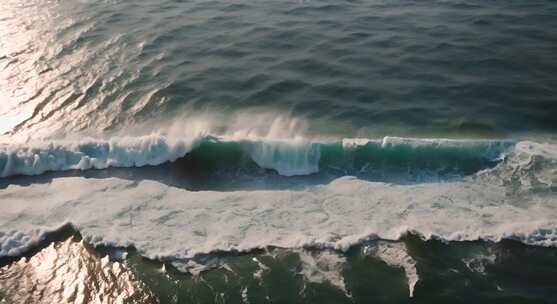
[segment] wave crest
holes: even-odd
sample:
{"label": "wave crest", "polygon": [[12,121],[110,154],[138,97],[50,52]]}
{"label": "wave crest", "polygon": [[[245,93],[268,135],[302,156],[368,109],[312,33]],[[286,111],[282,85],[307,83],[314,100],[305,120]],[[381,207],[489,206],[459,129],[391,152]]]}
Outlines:
{"label": "wave crest", "polygon": [[379,140],[367,139],[351,139],[320,141],[310,140],[302,138],[286,139],[250,138],[245,139],[211,136],[201,136],[189,138],[172,137],[163,135],[151,135],[139,137],[115,137],[109,140],[87,139],[79,141],[54,141],[0,146],[0,177],[7,177],[17,175],[37,175],[49,171],[104,169],[110,167],[140,167],[149,165],[153,166],[168,162],[172,162],[192,152],[211,154],[208,162],[219,163],[221,159],[226,159],[238,167],[247,158],[261,168],[275,170],[278,174],[286,176],[314,174],[322,170],[336,171],[337,175],[386,172],[405,174],[414,170],[447,174],[470,174],[482,169],[492,166],[501,160],[514,143],[506,140],[476,140],[422,139],[387,137]]}

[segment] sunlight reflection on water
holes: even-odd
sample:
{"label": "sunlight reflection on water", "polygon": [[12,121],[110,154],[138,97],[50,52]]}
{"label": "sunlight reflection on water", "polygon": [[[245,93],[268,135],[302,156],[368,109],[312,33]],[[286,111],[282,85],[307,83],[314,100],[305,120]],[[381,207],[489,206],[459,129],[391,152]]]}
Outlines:
{"label": "sunlight reflection on water", "polygon": [[96,255],[81,242],[69,239],[64,242],[51,244],[29,259],[23,258],[0,269],[0,288],[4,293],[5,300],[9,303],[128,303],[145,303],[150,296],[146,291],[141,291],[141,287],[122,263],[110,260],[108,256],[101,258]]}

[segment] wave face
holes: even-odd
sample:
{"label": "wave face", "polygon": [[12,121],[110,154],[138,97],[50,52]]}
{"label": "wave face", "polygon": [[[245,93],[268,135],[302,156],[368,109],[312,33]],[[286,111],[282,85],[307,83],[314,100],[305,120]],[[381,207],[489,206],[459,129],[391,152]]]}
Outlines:
{"label": "wave face", "polygon": [[470,174],[484,168],[494,166],[515,143],[508,141],[476,141],[433,139],[415,139],[386,137],[381,140],[347,139],[340,141],[321,142],[302,139],[281,140],[231,139],[208,136],[191,139],[184,139],[158,135],[116,138],[107,141],[91,139],[74,142],[57,142],[0,146],[0,177],[7,177],[17,175],[37,175],[49,171],[100,169],[111,167],[137,167],[158,165],[167,162],[172,162],[189,154],[195,155],[196,161],[214,169],[248,166],[251,162],[264,169],[271,169],[284,176],[305,175],[316,173],[323,170],[341,175],[373,173],[378,174],[406,174],[416,170],[418,174],[457,175]]}
{"label": "wave face", "polygon": [[[557,0],[504,1],[466,0],[398,1],[288,1],[76,0],[72,1],[0,0],[0,257],[19,256],[33,248],[53,230],[72,225],[90,245],[134,246],[140,255],[167,262],[184,271],[193,272],[195,257],[213,258],[218,251],[234,252],[273,247],[289,249],[304,247],[334,249],[328,253],[299,255],[304,266],[296,270],[308,283],[326,281],[348,295],[351,280],[342,276],[342,265],[352,262],[338,253],[361,243],[368,254],[406,272],[405,295],[419,296],[420,285],[439,286],[428,273],[418,280],[418,271],[431,269],[423,259],[411,259],[412,248],[384,243],[369,248],[369,239],[397,240],[410,233],[428,239],[463,241],[514,239],[529,245],[557,247],[557,53]],[[113,275],[85,256],[68,262],[89,264],[103,275]],[[465,262],[482,273],[483,257]],[[450,269],[439,270],[443,281],[451,282]],[[374,280],[357,282],[367,287],[383,280],[379,274]],[[493,140],[449,140],[444,138],[488,138]],[[287,303],[300,302],[300,296],[291,300],[263,301]],[[67,251],[85,254],[80,248],[68,245]],[[196,302],[177,298],[165,302]],[[56,259],[49,267],[57,268],[61,261]],[[83,276],[77,268],[69,276]]]}
{"label": "wave face", "polygon": [[106,141],[93,139],[76,142],[59,142],[43,143],[32,145],[0,146],[0,177],[6,177],[16,175],[37,175],[49,171],[104,169],[110,167],[139,167],[149,165],[158,165],[181,157],[191,150],[195,143],[189,140],[178,140],[157,136],[146,136],[135,138],[118,138]]}

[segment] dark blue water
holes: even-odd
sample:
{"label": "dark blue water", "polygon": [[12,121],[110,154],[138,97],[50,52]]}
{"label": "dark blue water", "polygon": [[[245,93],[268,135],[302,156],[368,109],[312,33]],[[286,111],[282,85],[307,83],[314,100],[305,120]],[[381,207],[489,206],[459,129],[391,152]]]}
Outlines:
{"label": "dark blue water", "polygon": [[249,111],[290,115],[308,122],[311,133],[367,137],[390,135],[402,136],[499,137],[519,133],[550,133],[556,131],[557,45],[557,4],[553,1],[284,1],[149,1],[92,1],[27,2],[11,0],[2,3],[0,64],[2,68],[4,98],[9,100],[0,113],[13,123],[3,129],[24,135],[60,136],[85,131],[96,134],[144,124],[148,121],[180,121],[183,114],[206,113],[230,117]]}
{"label": "dark blue water", "polygon": [[117,299],[132,303],[552,303],[556,302],[557,232],[557,0],[156,0],[1,0],[0,5],[0,303],[112,303]]}

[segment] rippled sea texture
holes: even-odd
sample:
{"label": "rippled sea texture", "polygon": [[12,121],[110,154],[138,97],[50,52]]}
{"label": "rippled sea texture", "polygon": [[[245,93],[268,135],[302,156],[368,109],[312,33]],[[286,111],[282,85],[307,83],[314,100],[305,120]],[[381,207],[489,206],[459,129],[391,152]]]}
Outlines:
{"label": "rippled sea texture", "polygon": [[149,291],[141,291],[142,287],[120,262],[112,262],[108,256],[101,259],[93,250],[82,243],[69,239],[63,242],[52,243],[29,259],[23,258],[9,266],[0,267],[0,302],[7,303],[145,303],[151,299]]}
{"label": "rippled sea texture", "polygon": [[209,263],[211,270],[193,274],[185,274],[169,264],[144,259],[134,251],[107,251],[105,247],[94,251],[86,242],[79,242],[77,235],[73,240],[55,241],[28,260],[24,258],[7,266],[0,266],[0,303],[75,303],[134,303],[141,304],[210,303],[443,303],[469,303],[473,301],[480,303],[552,303],[557,290],[553,280],[556,273],[557,253],[555,249],[525,246],[516,242],[506,241],[499,243],[472,242],[462,243],[431,241],[424,242],[411,235],[398,242],[372,241],[343,253],[339,251],[271,248],[245,253],[221,253],[199,259]]}
{"label": "rippled sea texture", "polygon": [[554,303],[557,294],[557,1],[543,0],[353,0],[129,0],[0,0],[0,303],[407,303]]}
{"label": "rippled sea texture", "polygon": [[341,133],[345,136],[408,135],[493,136],[518,132],[556,132],[557,96],[557,3],[553,1],[458,1],[316,1],[233,0],[229,1],[122,1],[118,0],[32,1],[7,0],[0,3],[0,118],[0,131],[11,131],[22,137],[61,136],[82,131],[95,133],[118,130],[150,121],[171,121],[184,113],[203,112],[227,114],[256,109],[266,112],[287,112],[310,120],[310,129],[315,133]]}

